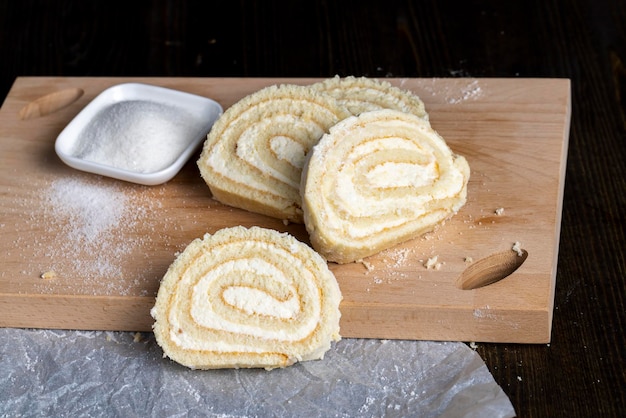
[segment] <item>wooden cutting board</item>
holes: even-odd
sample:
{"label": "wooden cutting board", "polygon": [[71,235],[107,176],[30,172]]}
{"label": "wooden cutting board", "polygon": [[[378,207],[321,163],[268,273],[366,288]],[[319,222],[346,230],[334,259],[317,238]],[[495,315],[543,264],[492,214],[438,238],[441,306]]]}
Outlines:
{"label": "wooden cutting board", "polygon": [[[550,342],[559,236],[571,106],[570,83],[568,79],[397,79],[387,79],[393,84],[416,92],[425,102],[433,127],[445,138],[454,151],[466,157],[472,170],[466,207],[437,231],[357,263],[341,266],[330,264],[343,293],[341,331],[344,337],[535,343]],[[225,109],[242,97],[272,83],[309,84],[317,79],[227,78],[77,78],[27,77],[17,78],[0,112],[0,327],[16,327],[151,331],[150,311],[161,278],[174,258],[191,240],[224,227],[258,225],[292,233],[307,242],[305,227],[226,207],[211,199],[209,190],[199,176],[194,157],[172,181],[160,186],[141,186],[77,171],[64,165],[54,153],[54,140],[75,115],[106,87],[129,81],[149,83],[206,96],[218,101]],[[510,250],[517,241],[529,256],[513,274],[492,285],[472,290],[461,290],[456,283],[464,269],[491,254]],[[50,93],[67,104],[59,109],[49,104]],[[437,256],[437,263],[429,269],[425,264]]]}

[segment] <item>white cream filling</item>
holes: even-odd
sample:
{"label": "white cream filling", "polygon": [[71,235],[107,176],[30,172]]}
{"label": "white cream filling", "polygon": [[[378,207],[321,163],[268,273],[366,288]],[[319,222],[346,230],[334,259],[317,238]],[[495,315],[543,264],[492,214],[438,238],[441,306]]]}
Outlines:
{"label": "white cream filling", "polygon": [[[367,155],[376,153],[383,150],[391,149],[400,154],[405,151],[422,155],[421,159],[429,163],[424,165],[418,163],[396,162],[390,161],[376,166],[365,174],[365,178],[368,183],[365,187],[380,188],[393,188],[405,186],[418,187],[426,186],[437,183],[439,175],[435,156],[418,147],[405,139],[397,138],[386,138],[379,140],[371,141],[361,144],[353,149],[350,155],[343,158],[346,162],[342,164],[336,174],[335,193],[337,197],[342,203],[343,208],[353,216],[368,216],[387,213],[391,204],[395,208],[409,208],[416,211],[417,216],[421,213],[419,209],[428,201],[432,200],[432,196],[424,194],[418,195],[409,193],[393,200],[382,200],[374,196],[366,196],[359,193],[355,184],[356,166],[356,161]],[[381,229],[385,229],[386,225],[381,225]]]}
{"label": "white cream filling", "polygon": [[438,175],[434,159],[427,165],[388,162],[378,165],[367,173],[366,178],[369,184],[374,187],[384,188],[387,187],[419,187],[426,186],[433,183],[436,179]]}
{"label": "white cream filling", "polygon": [[[307,298],[305,303],[312,308],[312,314],[301,322],[297,328],[288,330],[282,329],[268,329],[253,325],[234,322],[214,312],[207,296],[210,284],[225,274],[232,275],[233,273],[245,271],[264,276],[265,281],[269,275],[274,280],[288,286],[291,292],[291,297],[284,301],[277,300],[262,290],[252,289],[244,290],[242,286],[234,286],[225,290],[224,295],[226,302],[250,314],[263,314],[285,319],[293,318],[299,312],[301,304],[291,278],[268,262],[258,259],[245,259],[233,260],[219,265],[210,271],[193,286],[190,312],[194,321],[200,326],[243,335],[242,340],[247,335],[290,342],[305,338],[314,330],[320,320],[321,312],[321,303],[320,296],[310,272],[302,265],[301,261],[280,248],[273,247],[272,251],[280,252],[279,257],[289,260],[293,265],[292,271],[300,271],[301,288]],[[240,344],[232,344],[218,340],[196,340],[189,334],[175,332],[182,327],[178,315],[178,304],[174,303],[168,317],[171,327],[170,338],[182,348],[192,350],[208,350],[228,352],[232,351],[251,352],[262,352],[258,348]],[[191,285],[191,277],[183,277],[178,285],[183,287]],[[258,298],[262,295],[260,300],[251,300],[248,298]]]}
{"label": "white cream filling", "polygon": [[408,194],[394,200],[393,202],[388,199],[379,199],[375,195],[367,196],[360,194],[357,189],[353,175],[342,170],[337,174],[335,196],[327,195],[341,201],[342,208],[352,216],[357,217],[373,216],[374,215],[388,213],[390,207],[399,208],[409,207],[413,210],[419,212],[419,208],[415,205],[422,205],[431,198],[427,195],[422,195],[418,196]]}
{"label": "white cream filling", "polygon": [[266,292],[260,289],[243,286],[231,286],[224,291],[223,295],[225,302],[243,311],[250,315],[262,315],[275,317],[283,319],[287,319],[295,317],[300,308],[300,304],[294,289],[291,285],[290,297],[284,301],[278,300]]}
{"label": "white cream filling", "polygon": [[277,156],[280,159],[286,161],[295,168],[302,169],[305,158],[305,148],[299,143],[286,136],[276,136],[270,139],[270,146],[272,150]]}
{"label": "white cream filling", "polygon": [[260,180],[263,178],[259,176],[251,176],[237,170],[233,166],[225,155],[219,152],[214,151],[209,154],[207,163],[215,172],[241,183],[243,183],[258,190],[269,192],[276,192],[269,185]]}
{"label": "white cream filling", "polygon": [[[355,184],[354,161],[370,152],[376,152],[384,148],[376,144],[380,141],[371,141],[353,149],[354,153],[342,160],[346,161],[335,175],[335,183],[325,185],[336,188],[331,193],[328,189],[321,198],[326,200],[329,196],[340,201],[342,208],[354,217],[383,216],[375,225],[365,225],[360,227],[342,215],[331,210],[324,210],[324,221],[328,228],[349,232],[350,237],[361,238],[388,229],[394,228],[405,223],[407,218],[389,217],[385,222],[384,215],[394,208],[394,212],[411,210],[412,218],[426,217],[425,205],[431,201],[443,199],[457,195],[464,185],[463,173],[454,165],[452,153],[444,151],[446,161],[437,161],[434,152],[425,153],[425,149],[419,149],[428,165],[389,162],[378,165],[365,175],[368,186],[383,188],[407,187],[420,188],[431,186],[428,193],[407,193],[395,199],[385,199],[359,194]],[[384,142],[415,151],[415,147],[407,146],[407,141],[392,139]],[[330,208],[329,204],[325,202],[322,207]],[[429,217],[429,222],[438,222]],[[397,149],[400,154],[403,149]],[[441,168],[444,173],[438,173]]]}
{"label": "white cream filling", "polygon": [[426,152],[414,142],[409,139],[391,136],[368,141],[357,144],[351,151],[349,157],[350,159],[355,160],[363,156],[371,154],[384,149],[396,149],[399,151],[404,150],[423,153]]}
{"label": "white cream filling", "polygon": [[[299,188],[300,178],[291,178],[278,170],[261,158],[259,147],[265,145],[269,140],[270,149],[276,154],[276,158],[287,162],[298,170],[302,169],[304,163],[306,151],[305,147],[287,136],[277,135],[267,138],[267,132],[272,132],[271,125],[282,125],[290,128],[296,126],[294,131],[303,132],[307,137],[304,142],[311,142],[309,138],[320,138],[324,132],[314,121],[296,117],[287,113],[286,115],[279,115],[253,123],[243,131],[237,140],[236,156],[258,170],[294,188]],[[270,185],[263,181],[263,176],[253,175],[247,172],[233,169],[233,165],[228,165],[229,158],[225,158],[224,154],[216,148],[209,156],[208,161],[209,166],[216,172],[220,174],[263,191],[276,192]]]}

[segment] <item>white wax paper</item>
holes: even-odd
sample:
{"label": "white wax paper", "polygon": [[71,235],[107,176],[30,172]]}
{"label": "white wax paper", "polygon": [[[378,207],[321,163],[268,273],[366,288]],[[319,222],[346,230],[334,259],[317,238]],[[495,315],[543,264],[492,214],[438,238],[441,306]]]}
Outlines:
{"label": "white wax paper", "polygon": [[0,329],[0,416],[44,416],[197,417],[407,417],[514,417],[515,413],[507,396],[496,383],[480,357],[464,343],[346,339],[334,344],[323,360],[299,363],[286,369],[267,370],[190,370],[162,357],[162,351],[150,333],[138,334],[118,332]]}

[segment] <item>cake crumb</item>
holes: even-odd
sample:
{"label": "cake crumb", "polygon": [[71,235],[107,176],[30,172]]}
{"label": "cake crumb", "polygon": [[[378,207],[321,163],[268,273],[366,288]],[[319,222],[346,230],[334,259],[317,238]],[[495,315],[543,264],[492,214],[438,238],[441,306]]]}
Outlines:
{"label": "cake crumb", "polygon": [[504,214],[504,208],[502,207],[495,209],[495,214],[498,216],[500,216]]}
{"label": "cake crumb", "polygon": [[57,278],[58,276],[56,272],[52,270],[50,270],[41,274],[40,277],[45,280],[52,280]]}
{"label": "cake crumb", "polygon": [[478,349],[477,348],[477,344],[476,343],[472,341],[472,342],[469,343],[469,347],[473,349],[474,350]]}
{"label": "cake crumb", "polygon": [[518,241],[516,241],[512,247],[512,250],[516,252],[520,258],[521,257],[523,256],[523,251],[521,247],[521,243]]}
{"label": "cake crumb", "polygon": [[428,258],[428,260],[424,263],[424,267],[427,269],[431,269],[438,270],[442,267],[442,263],[438,262],[438,256],[433,256],[435,257]]}
{"label": "cake crumb", "polygon": [[473,263],[474,260],[473,259],[471,256],[467,256],[464,258],[464,262],[470,264],[468,263]]}
{"label": "cake crumb", "polygon": [[374,268],[373,264],[368,261],[364,260],[359,260],[360,263],[365,267],[367,271],[373,271],[374,269]]}
{"label": "cake crumb", "polygon": [[135,332],[133,338],[133,342],[137,343],[143,340],[143,336],[142,333],[138,332]]}

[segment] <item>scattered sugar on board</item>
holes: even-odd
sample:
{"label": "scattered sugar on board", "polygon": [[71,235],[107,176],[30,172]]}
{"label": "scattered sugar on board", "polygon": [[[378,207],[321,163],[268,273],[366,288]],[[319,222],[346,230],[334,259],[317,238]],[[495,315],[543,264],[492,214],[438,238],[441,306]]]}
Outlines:
{"label": "scattered sugar on board", "polygon": [[429,92],[433,96],[442,96],[447,104],[458,104],[467,101],[480,99],[484,94],[484,90],[477,79],[472,79],[459,87],[455,86],[447,86],[443,87],[437,84],[434,79],[431,86],[426,85],[423,88]]}
{"label": "scattered sugar on board", "polygon": [[[40,271],[23,274],[38,274],[43,279],[38,286],[40,292],[53,292],[60,286],[69,291],[79,294],[89,293],[111,295],[124,295],[141,288],[141,295],[148,295],[146,288],[157,279],[149,274],[152,261],[147,259],[145,247],[153,244],[153,238],[140,232],[150,230],[154,231],[156,227],[153,214],[158,210],[162,213],[160,200],[153,198],[158,189],[124,188],[121,183],[106,181],[99,177],[72,176],[60,178],[44,185],[36,191],[31,203],[30,213],[26,212],[24,216],[30,228],[43,231],[35,242],[26,243],[19,241],[20,245],[34,250],[33,257],[34,262],[29,260],[29,267]],[[125,266],[137,257],[146,268],[135,274],[133,278],[125,277]],[[149,194],[133,193],[137,190],[149,190]],[[164,244],[169,245],[169,237],[163,236]]]}
{"label": "scattered sugar on board", "polygon": [[496,315],[491,312],[491,307],[488,305],[486,305],[482,307],[475,308],[473,312],[473,316],[476,318],[483,318],[496,319],[497,317]]}
{"label": "scattered sugar on board", "polygon": [[482,96],[483,92],[481,87],[479,84],[478,80],[473,80],[472,82],[465,86],[461,89],[460,96],[449,98],[447,103],[454,104],[472,99],[476,99]]}
{"label": "scattered sugar on board", "polygon": [[67,229],[67,238],[73,241],[86,243],[87,247],[91,247],[103,238],[103,234],[118,226],[126,211],[127,197],[117,188],[113,186],[107,187],[95,184],[91,184],[72,178],[63,178],[53,182],[44,197],[46,201],[44,203],[56,217],[67,219],[71,227]]}

